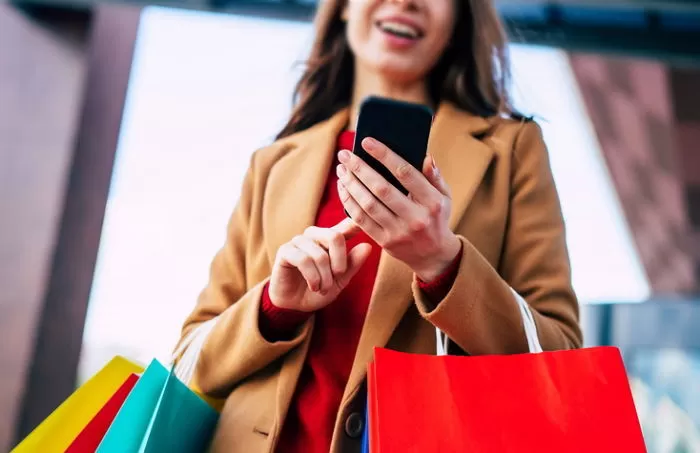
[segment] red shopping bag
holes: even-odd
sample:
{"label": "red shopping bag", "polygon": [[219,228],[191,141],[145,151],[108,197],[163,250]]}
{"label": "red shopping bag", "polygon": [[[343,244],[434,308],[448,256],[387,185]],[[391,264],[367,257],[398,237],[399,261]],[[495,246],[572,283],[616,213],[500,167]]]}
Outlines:
{"label": "red shopping bag", "polygon": [[646,451],[628,380],[619,350],[610,346],[577,350],[516,355],[466,357],[414,355],[382,349],[375,350],[374,363],[368,368],[368,400],[370,453],[493,452],[543,453],[552,452],[638,453]]}
{"label": "red shopping bag", "polygon": [[138,375],[131,373],[124,382],[114,394],[91,420],[69,446],[66,450],[66,453],[91,453],[95,452],[124,402],[138,380]]}

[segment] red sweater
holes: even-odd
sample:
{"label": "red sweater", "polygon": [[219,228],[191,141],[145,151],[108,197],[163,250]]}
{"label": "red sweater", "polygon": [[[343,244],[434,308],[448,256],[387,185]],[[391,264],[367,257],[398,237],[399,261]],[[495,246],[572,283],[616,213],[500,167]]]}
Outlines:
{"label": "red sweater", "polygon": [[[347,245],[349,249],[362,242],[372,244],[372,250],[366,262],[334,302],[315,313],[315,325],[308,353],[281,435],[276,453],[327,453],[330,447],[336,416],[351,369],[377,273],[381,249],[369,236],[362,232],[349,240]],[[311,314],[277,308],[271,302],[266,287],[261,306],[260,327],[263,335],[271,342],[291,337],[300,324],[308,318]],[[317,215],[316,226],[331,227],[346,218],[337,190],[336,162],[331,167]],[[452,285],[461,254],[443,275],[432,283],[422,283],[421,287],[432,300],[439,302],[447,293]],[[352,149],[355,133],[346,131],[339,135],[337,149]]]}

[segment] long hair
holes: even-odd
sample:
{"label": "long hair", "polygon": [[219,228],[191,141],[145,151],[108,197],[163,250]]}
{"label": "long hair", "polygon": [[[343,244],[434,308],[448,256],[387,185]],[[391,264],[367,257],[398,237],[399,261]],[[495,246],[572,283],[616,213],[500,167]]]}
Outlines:
{"label": "long hair", "polygon": [[[449,45],[429,75],[429,93],[434,102],[449,101],[461,109],[476,115],[485,117],[498,114],[517,115],[512,107],[508,93],[508,88],[510,76],[506,34],[491,0],[455,0],[457,18]],[[289,121],[276,137],[279,139],[308,128],[330,117],[339,110],[348,106],[352,96],[354,73],[354,57],[347,41],[342,13],[347,0],[323,0],[319,5],[315,20],[315,37],[305,69],[296,87],[293,100],[294,105]]]}

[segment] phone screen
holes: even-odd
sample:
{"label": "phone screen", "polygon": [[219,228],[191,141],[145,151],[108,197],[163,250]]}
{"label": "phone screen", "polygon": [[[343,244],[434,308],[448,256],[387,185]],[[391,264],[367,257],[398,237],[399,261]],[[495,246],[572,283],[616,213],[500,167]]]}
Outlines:
{"label": "phone screen", "polygon": [[383,143],[417,169],[422,170],[423,163],[426,156],[429,136],[433,118],[432,110],[423,105],[376,97],[368,97],[361,106],[358,121],[353,152],[366,162],[392,184],[405,194],[407,190],[402,186],[389,170],[365,151],[361,145],[363,139],[367,137],[373,138]]}

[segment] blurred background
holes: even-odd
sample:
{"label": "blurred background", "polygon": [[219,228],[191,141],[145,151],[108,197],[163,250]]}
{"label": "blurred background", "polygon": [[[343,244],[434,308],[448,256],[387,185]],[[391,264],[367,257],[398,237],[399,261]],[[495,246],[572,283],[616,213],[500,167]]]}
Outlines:
{"label": "blurred background", "polygon": [[[24,437],[82,382],[118,353],[147,363],[153,356],[167,362],[181,325],[205,283],[211,258],[223,242],[226,226],[252,152],[271,141],[291,109],[291,93],[310,42],[314,0],[178,0],[154,3],[78,0],[0,3],[0,374],[0,452]],[[700,110],[700,0],[496,0],[510,32],[516,106],[541,122],[565,216],[575,287],[581,303],[587,345],[616,345],[622,349],[650,453],[700,452]]]}

